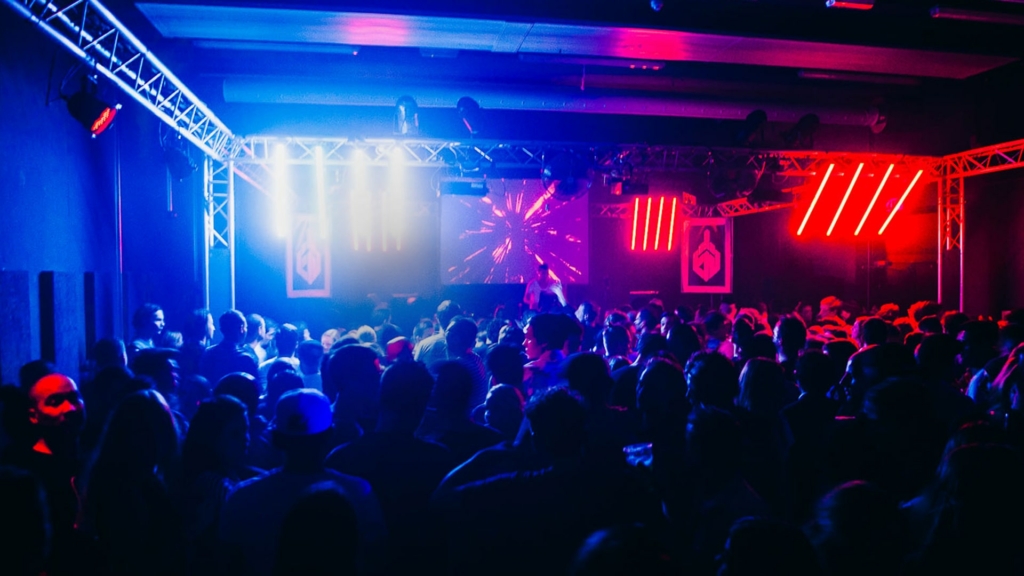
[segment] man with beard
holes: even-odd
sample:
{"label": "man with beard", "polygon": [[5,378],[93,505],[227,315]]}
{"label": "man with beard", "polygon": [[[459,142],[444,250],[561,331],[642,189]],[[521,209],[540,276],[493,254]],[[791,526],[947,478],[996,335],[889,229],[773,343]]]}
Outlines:
{"label": "man with beard", "polygon": [[81,469],[78,452],[78,441],[85,419],[84,403],[76,383],[69,377],[54,373],[45,375],[33,382],[29,380],[23,389],[27,397],[27,417],[31,428],[27,442],[9,447],[4,455],[3,463],[23,469],[35,475],[46,490],[53,536],[53,566],[49,572],[53,574],[64,573],[73,557],[69,550],[72,544],[78,504],[76,477]]}

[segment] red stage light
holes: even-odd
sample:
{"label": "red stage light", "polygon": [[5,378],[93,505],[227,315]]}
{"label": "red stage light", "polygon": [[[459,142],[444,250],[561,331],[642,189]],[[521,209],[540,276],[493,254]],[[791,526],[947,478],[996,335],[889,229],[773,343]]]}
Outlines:
{"label": "red stage light", "polygon": [[891,212],[880,229],[878,233],[880,235],[884,232],[887,227],[901,207],[914,186],[923,173],[923,170],[919,170],[901,197],[897,204]]}
{"label": "red stage light", "polygon": [[835,165],[834,164],[830,164],[822,181],[809,207],[797,232],[798,236],[802,234],[809,219],[812,213],[833,170]]}
{"label": "red stage light", "polygon": [[834,228],[849,198],[857,180],[865,164],[860,163],[857,168],[838,209],[827,231],[827,236],[831,236]]}
{"label": "red stage light", "polygon": [[654,246],[654,250],[657,251],[659,247],[660,239],[660,232],[662,223],[664,204],[665,198],[662,196],[659,203],[658,218],[656,229],[655,241]]}
{"label": "red stage light", "polygon": [[674,231],[674,226],[676,214],[677,199],[673,197],[672,204],[672,211],[670,221],[670,226],[668,240],[668,244],[667,248],[670,252],[672,250],[672,246]]}
{"label": "red stage light", "polygon": [[631,250],[636,250],[636,236],[637,226],[639,207],[639,198],[635,198],[634,211],[632,233]]}
{"label": "red stage light", "polygon": [[894,168],[894,164],[890,164],[872,199],[859,224],[855,232],[855,236],[859,234],[865,223],[877,200]]}
{"label": "red stage light", "polygon": [[652,201],[650,197],[648,197],[645,225],[644,234],[643,251],[647,251],[648,244],[649,230],[650,219],[651,211],[651,203]]}

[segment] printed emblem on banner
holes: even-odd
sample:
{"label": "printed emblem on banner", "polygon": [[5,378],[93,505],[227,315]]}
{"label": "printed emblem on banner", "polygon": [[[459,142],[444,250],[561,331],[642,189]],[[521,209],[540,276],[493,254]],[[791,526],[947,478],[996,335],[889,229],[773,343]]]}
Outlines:
{"label": "printed emblem on banner", "polygon": [[321,234],[318,217],[310,214],[293,214],[287,244],[286,269],[287,297],[292,298],[322,298],[331,296],[330,269],[330,248],[327,234]]}
{"label": "printed emblem on banner", "polygon": [[716,248],[710,237],[710,231],[706,230],[703,233],[703,241],[698,247],[693,257],[693,270],[700,278],[706,282],[716,275],[721,269],[721,254]]}
{"label": "printed emblem on banner", "polygon": [[315,280],[319,277],[323,269],[323,256],[315,244],[310,238],[310,228],[305,225],[300,233],[298,244],[295,249],[295,265],[297,274],[309,284],[313,284]]}
{"label": "printed emblem on banner", "polygon": [[733,224],[730,218],[688,218],[683,222],[681,266],[682,277],[681,288],[683,293],[728,293],[732,291],[733,261]]}

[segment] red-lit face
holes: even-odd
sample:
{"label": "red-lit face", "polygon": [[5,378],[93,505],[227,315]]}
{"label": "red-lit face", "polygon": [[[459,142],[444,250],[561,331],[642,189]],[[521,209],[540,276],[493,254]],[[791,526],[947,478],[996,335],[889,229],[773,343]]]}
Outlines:
{"label": "red-lit face", "polygon": [[29,420],[34,425],[58,428],[66,427],[73,430],[80,429],[84,421],[84,404],[76,384],[73,380],[65,376],[57,374],[53,374],[44,377],[31,388],[29,395],[30,404],[29,411]]}

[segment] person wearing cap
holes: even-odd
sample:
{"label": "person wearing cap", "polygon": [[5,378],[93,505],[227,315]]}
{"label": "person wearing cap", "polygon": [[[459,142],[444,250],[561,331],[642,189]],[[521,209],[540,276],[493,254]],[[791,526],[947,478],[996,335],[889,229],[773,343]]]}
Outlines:
{"label": "person wearing cap", "polygon": [[227,498],[220,527],[220,539],[231,548],[227,551],[239,565],[234,567],[240,572],[258,575],[271,575],[277,551],[277,539],[283,520],[291,508],[311,486],[329,481],[338,486],[355,509],[360,540],[360,565],[365,573],[382,564],[386,531],[379,503],[369,484],[365,480],[324,468],[324,459],[331,446],[333,431],[331,404],[325,395],[315,389],[303,388],[285,393],[277,403],[274,418],[269,428],[273,445],[285,454],[285,465],[243,483]]}

